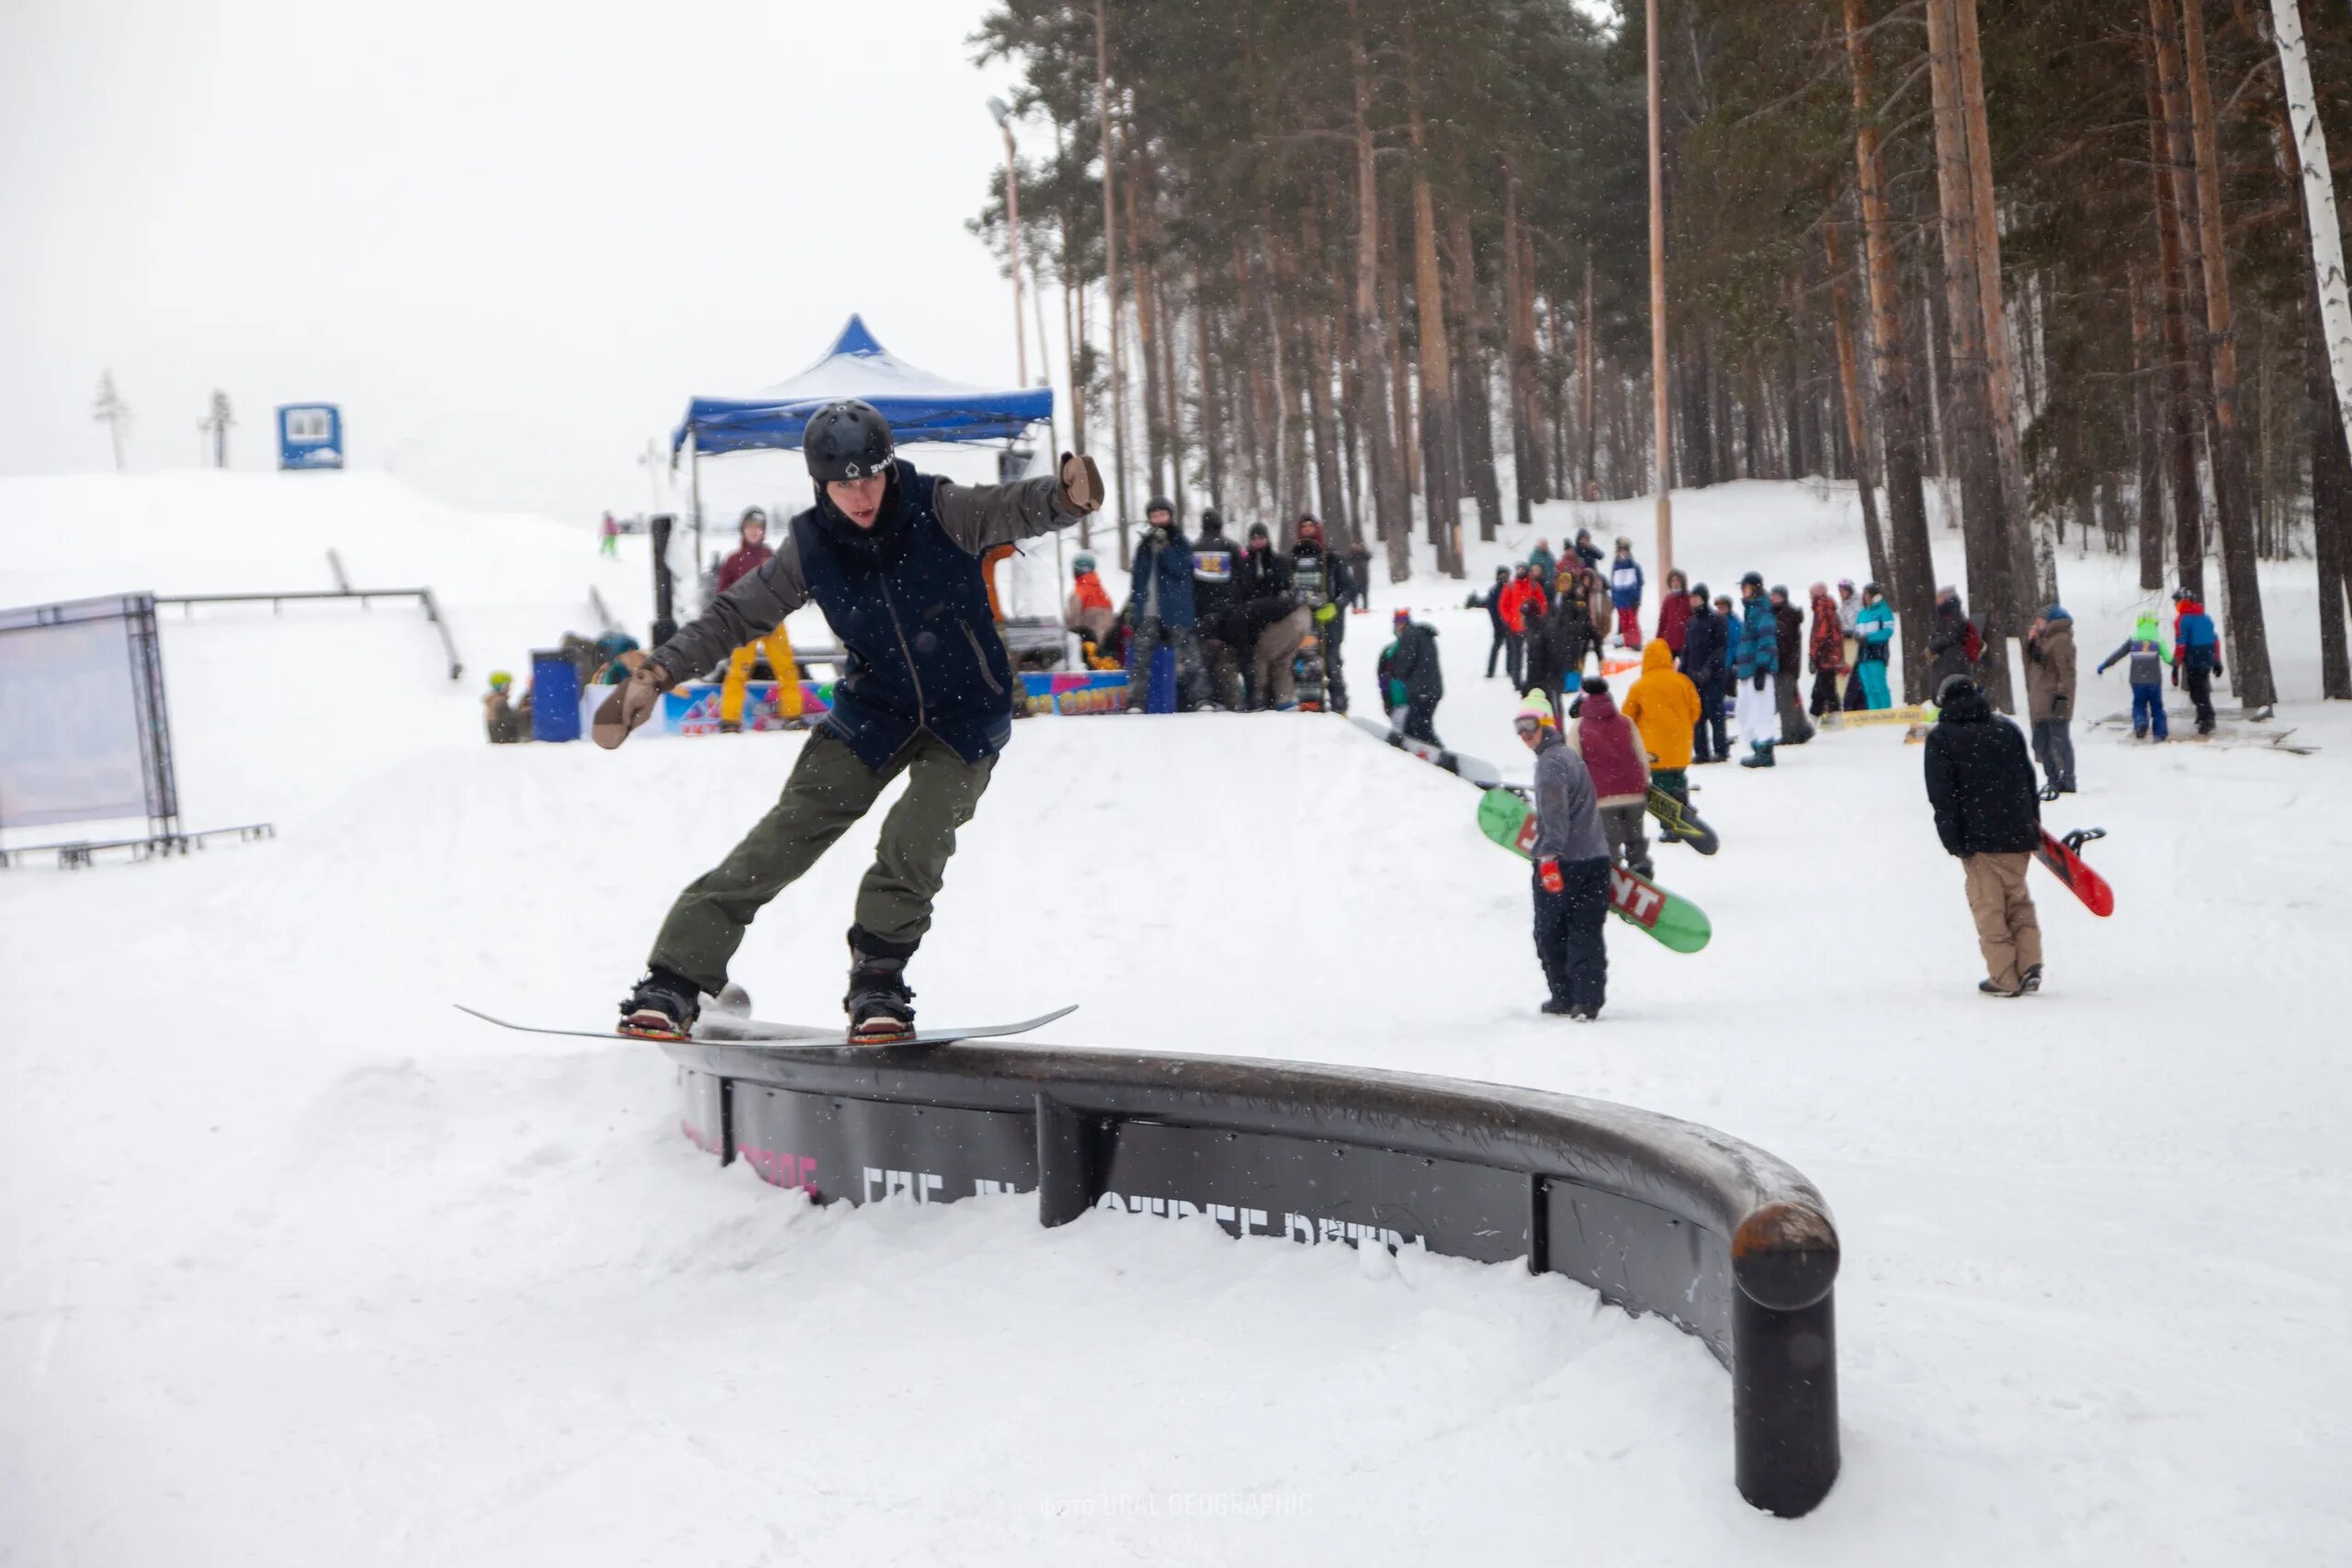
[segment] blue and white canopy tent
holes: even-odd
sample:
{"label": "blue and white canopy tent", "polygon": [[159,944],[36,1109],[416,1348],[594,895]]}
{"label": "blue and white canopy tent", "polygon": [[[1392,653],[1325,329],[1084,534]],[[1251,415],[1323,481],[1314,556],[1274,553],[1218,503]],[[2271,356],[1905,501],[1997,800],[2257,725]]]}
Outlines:
{"label": "blue and white canopy tent", "polygon": [[1014,439],[1029,425],[1053,417],[1051,388],[989,389],[952,382],[912,366],[884,349],[854,313],[826,355],[802,373],[743,398],[695,397],[673,437],[673,455],[691,442],[697,456],[759,448],[797,448],[808,419],[826,403],[853,397],[869,402],[886,416],[899,441],[977,442]]}
{"label": "blue and white canopy tent", "polygon": [[684,451],[689,460],[695,561],[703,553],[699,467],[702,457],[750,450],[797,449],[808,418],[830,402],[854,398],[873,404],[888,421],[898,443],[1002,443],[1010,448],[1031,425],[1054,418],[1051,387],[990,389],[948,380],[911,365],[885,349],[856,313],[852,315],[827,353],[803,372],[744,397],[695,397],[673,437],[672,462]]}

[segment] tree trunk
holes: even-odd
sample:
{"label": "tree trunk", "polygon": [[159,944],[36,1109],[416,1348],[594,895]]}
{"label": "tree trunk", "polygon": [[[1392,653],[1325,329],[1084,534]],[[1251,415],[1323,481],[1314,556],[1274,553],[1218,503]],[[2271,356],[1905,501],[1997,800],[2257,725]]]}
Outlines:
{"label": "tree trunk", "polygon": [[1168,497],[1170,489],[1166,477],[1167,443],[1160,359],[1158,352],[1154,269],[1146,254],[1146,235],[1141,224],[1138,196],[1140,160],[1131,143],[1125,151],[1128,159],[1124,197],[1129,240],[1130,273],[1137,333],[1137,346],[1144,372],[1144,413],[1148,488],[1153,497]]}
{"label": "tree trunk", "polygon": [[2010,536],[2013,624],[2004,629],[2021,636],[2033,613],[2058,599],[2052,519],[2034,513],[2025,478],[2018,423],[2019,406],[2004,299],[1997,213],[1993,182],[1975,0],[1947,0],[1959,47],[1961,108],[1967,136],[1979,298],[1984,317],[1993,431]]}
{"label": "tree trunk", "polygon": [[1860,0],[1844,0],[1845,39],[1857,117],[1856,160],[1871,310],[1890,527],[1890,596],[1903,627],[1905,700],[1922,702],[1928,664],[1925,630],[1932,622],[1934,577],[1926,517],[1918,426],[1893,239],[1884,193],[1883,158],[1872,104],[1872,71]]}
{"label": "tree trunk", "polygon": [[2145,592],[2160,592],[2164,581],[2163,439],[2158,414],[2157,384],[2164,372],[2158,361],[2148,299],[2145,269],[2134,265],[2129,281],[2133,356],[2133,401],[2139,541],[2139,585]]}
{"label": "tree trunk", "polygon": [[1576,499],[1588,504],[1599,499],[1597,477],[1597,423],[1595,416],[1595,391],[1599,374],[1592,244],[1588,241],[1585,250],[1582,296],[1577,325],[1577,342],[1582,446],[1580,480]]}
{"label": "tree trunk", "polygon": [[2192,593],[2201,594],[2203,571],[2202,501],[2198,479],[2194,431],[2193,362],[2188,344],[2188,270],[2184,263],[2176,189],[2168,150],[2160,87],[2159,38],[2152,20],[2163,12],[2164,0],[2151,0],[2152,25],[2146,35],[2146,91],[2150,111],[2151,168],[2162,292],[2165,371],[2161,423],[2164,464],[2172,502],[2176,580]]}
{"label": "tree trunk", "polygon": [[2221,206],[2218,153],[2205,46],[2204,0],[2185,0],[2183,34],[2199,226],[2212,397],[2209,442],[2215,473],[2233,688],[2246,710],[2269,709],[2277,701],[2258,576],[2253,482],[2239,410],[2239,377],[2225,233]]}
{"label": "tree trunk", "polygon": [[1529,282],[1521,263],[1517,177],[1507,158],[1503,164],[1503,304],[1506,330],[1510,424],[1514,472],[1514,515],[1521,525],[1532,524],[1532,502],[1541,491],[1540,466],[1529,418],[1532,390],[1533,351],[1531,311],[1525,307]]}
{"label": "tree trunk", "polygon": [[[1448,247],[1451,255],[1454,389],[1463,480],[1476,507],[1480,539],[1491,542],[1498,537],[1501,518],[1499,479],[1496,465],[1488,391],[1490,382],[1488,349],[1484,331],[1485,301],[1478,286],[1466,204],[1458,197],[1449,201]],[[1457,174],[1456,190],[1467,189],[1467,173]]]}
{"label": "tree trunk", "polygon": [[1978,270],[1983,254],[1977,234],[1976,203],[1961,84],[1961,37],[1951,0],[1927,0],[1930,75],[1953,388],[1951,422],[1962,486],[1968,579],[1966,603],[1985,630],[1986,655],[1975,671],[1989,699],[1998,710],[2013,711],[2006,640],[2016,621],[2017,591],[2013,581],[2013,536],[2001,480],[1994,422],[2001,413],[1995,402]]}
{"label": "tree trunk", "polygon": [[1374,151],[1369,120],[1370,82],[1358,0],[1346,0],[1352,78],[1358,239],[1356,275],[1357,355],[1371,457],[1371,482],[1380,530],[1386,542],[1390,581],[1402,582],[1410,577],[1409,523],[1390,429],[1380,410],[1388,400],[1385,337],[1377,293],[1380,245]]}
{"label": "tree trunk", "polygon": [[1120,566],[1123,571],[1131,568],[1131,482],[1126,448],[1127,423],[1114,173],[1117,157],[1108,91],[1105,0],[1095,0],[1097,109],[1101,155],[1103,163],[1102,189],[1106,276],[1106,301],[1110,325],[1114,452]]}
{"label": "tree trunk", "polygon": [[1326,276],[1323,247],[1314,203],[1302,206],[1304,272],[1316,280],[1312,297],[1304,302],[1308,323],[1301,376],[1308,396],[1319,516],[1334,547],[1345,545],[1347,533],[1340,461],[1330,373],[1331,345],[1330,312],[1324,305],[1322,281]]}
{"label": "tree trunk", "polygon": [[1866,549],[1871,576],[1881,583],[1892,583],[1893,573],[1875,499],[1858,356],[1852,330],[1846,274],[1838,247],[1835,214],[1826,216],[1823,225],[1825,257],[1831,283],[1832,321],[1847,439],[1851,454],[1851,467],[1864,526]]}
{"label": "tree trunk", "polygon": [[2293,124],[2306,239],[2313,270],[2321,334],[2334,393],[2334,412],[2348,446],[2352,444],[2352,288],[2348,289],[2340,224],[2323,126],[2318,112],[2297,0],[2271,0],[2275,38],[2289,114]]}
{"label": "tree trunk", "polygon": [[1224,507],[1224,487],[1222,400],[1216,380],[1224,359],[1215,352],[1212,337],[1212,307],[1204,276],[1195,265],[1191,275],[1195,332],[1195,345],[1200,380],[1199,429],[1210,505]]}
{"label": "tree trunk", "polygon": [[1419,381],[1425,440],[1428,519],[1439,571],[1462,577],[1460,446],[1453,393],[1453,368],[1437,241],[1433,196],[1427,176],[1427,152],[1417,73],[1411,51],[1408,11],[1407,56],[1404,68],[1408,82],[1408,133],[1412,160],[1411,190]]}

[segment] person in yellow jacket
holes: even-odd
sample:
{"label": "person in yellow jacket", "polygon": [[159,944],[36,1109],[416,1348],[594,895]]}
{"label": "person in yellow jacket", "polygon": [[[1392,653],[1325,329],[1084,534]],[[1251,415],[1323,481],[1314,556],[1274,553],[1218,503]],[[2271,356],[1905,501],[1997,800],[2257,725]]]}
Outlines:
{"label": "person in yellow jacket", "polygon": [[[1701,717],[1702,703],[1696,685],[1674,667],[1673,652],[1663,638],[1652,638],[1643,649],[1643,673],[1633,684],[1620,708],[1625,717],[1634,725],[1651,759],[1650,784],[1690,807],[1687,771],[1692,760],[1694,728]],[[1671,840],[1672,835],[1661,832],[1661,839]]]}

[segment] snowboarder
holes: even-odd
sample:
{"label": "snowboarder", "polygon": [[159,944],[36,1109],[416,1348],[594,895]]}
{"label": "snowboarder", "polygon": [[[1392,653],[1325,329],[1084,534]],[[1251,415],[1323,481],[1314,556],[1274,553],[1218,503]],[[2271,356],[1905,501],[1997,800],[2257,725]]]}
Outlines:
{"label": "snowboarder", "polygon": [[1842,712],[1838,685],[1847,670],[1846,651],[1848,630],[1836,604],[1829,599],[1826,584],[1815,582],[1811,589],[1810,659],[1815,676],[1808,710],[1809,716],[1821,717]]}
{"label": "snowboarder", "polygon": [[1599,648],[1599,637],[1590,619],[1588,598],[1577,590],[1582,580],[1562,573],[1563,581],[1545,617],[1529,633],[1528,691],[1542,690],[1550,695],[1556,714],[1578,684],[1585,660]]}
{"label": "snowboarder", "polygon": [[1729,665],[1726,623],[1711,606],[1706,584],[1695,584],[1690,595],[1690,608],[1680,667],[1699,694],[1700,715],[1692,728],[1693,764],[1713,763],[1729,760],[1724,703]]}
{"label": "snowboarder", "polygon": [[1393,617],[1395,638],[1390,655],[1388,678],[1399,691],[1405,714],[1400,727],[1405,736],[1434,745],[1442,745],[1433,728],[1433,713],[1444,692],[1434,628],[1412,621],[1408,610],[1399,606]]}
{"label": "snowboarder", "polygon": [[1582,681],[1579,712],[1567,737],[1590,775],[1605,834],[1612,858],[1645,877],[1655,874],[1645,829],[1650,774],[1642,741],[1633,723],[1616,707],[1608,682],[1594,676]]}
{"label": "snowboarder", "polygon": [[2176,619],[2173,682],[2177,687],[2185,683],[2196,713],[2198,734],[2211,734],[2216,722],[2211,692],[2212,678],[2223,672],[2219,641],[2214,624],[2197,597],[2184,588],[2175,592]]}
{"label": "snowboarder", "polygon": [[1782,743],[1802,746],[1814,737],[1815,728],[1807,716],[1801,690],[1804,645],[1804,613],[1794,605],[1785,586],[1774,585],[1768,595],[1772,613],[1776,651],[1773,682],[1774,703]]}
{"label": "snowboarder", "polygon": [[1196,632],[1197,618],[1190,546],[1175,525],[1173,503],[1157,497],[1147,503],[1147,530],[1133,557],[1132,583],[1126,613],[1133,628],[1129,655],[1128,713],[1146,711],[1153,657],[1163,643],[1172,648],[1176,658],[1180,710],[1194,707],[1199,703],[1200,655]]}
{"label": "snowboarder", "polygon": [[[1506,566],[1498,566],[1489,590],[1484,595],[1474,594],[1470,601],[1471,607],[1485,607],[1489,616],[1492,641],[1487,661],[1486,679],[1495,678],[1497,658],[1510,652],[1512,634],[1503,617],[1502,600],[1512,581],[1511,570]],[[1506,662],[1506,669],[1515,685],[1519,678],[1517,657],[1514,653]]]}
{"label": "snowboarder", "polygon": [[699,670],[805,603],[816,601],[849,658],[831,708],[802,749],[779,800],[719,865],[681,893],[653,945],[646,975],[622,1007],[621,1032],[657,1038],[685,1035],[705,996],[722,991],[730,961],[756,912],[804,873],[904,773],[910,784],[883,824],[876,860],[857,895],[846,1006],[851,1043],[886,1042],[912,1032],[914,1012],[904,970],[928,930],[958,828],[971,818],[1012,728],[1010,662],[990,618],[979,559],[989,549],[1066,526],[1100,506],[1103,481],[1090,457],[1064,455],[1056,476],[968,489],[896,459],[889,424],[871,405],[849,400],[826,405],[808,419],[803,443],[816,502],[791,521],[782,549],[650,654],[597,715],[594,739],[609,750],[650,716],[678,671]]}
{"label": "snowboarder", "polygon": [[2163,668],[2173,663],[2173,654],[2161,639],[2158,617],[2152,613],[2139,615],[2133,635],[2097,667],[2096,672],[2102,673],[2120,660],[2129,659],[2128,677],[2132,696],[2133,738],[2145,739],[2153,730],[2154,741],[2165,742],[2169,737],[2163,691]]}
{"label": "snowboarder", "polygon": [[2077,666],[2073,621],[2062,605],[2052,604],[2030,626],[2025,640],[2026,681],[2033,753],[2043,770],[2043,799],[2075,793],[2075,756],[2070,733],[2076,688]]}
{"label": "snowboarder", "polygon": [[1938,688],[1939,721],[1929,731],[1925,747],[1925,783],[1939,835],[1948,852],[1962,861],[1966,893],[1988,974],[1978,988],[1989,997],[2012,998],[2038,990],[2042,980],[2042,951],[2036,910],[2027,887],[2028,866],[2041,842],[2038,793],[2025,739],[2012,722],[1995,714],[1984,696],[1966,675],[1952,675]]}
{"label": "snowboarder", "polygon": [[1857,644],[1858,682],[1863,690],[1866,708],[1873,710],[1884,709],[1892,705],[1887,670],[1895,620],[1878,583],[1865,583],[1862,592],[1863,604],[1855,616],[1855,637]]}
{"label": "snowboarder", "polygon": [[1515,731],[1535,757],[1532,790],[1538,829],[1529,855],[1533,863],[1533,936],[1549,992],[1541,1010],[1587,1022],[1596,1020],[1605,1001],[1607,958],[1603,929],[1610,892],[1609,846],[1601,826],[1593,781],[1583,761],[1565,743],[1546,707],[1530,703],[1515,716]]}
{"label": "snowboarder", "polygon": [[1545,538],[1539,538],[1526,560],[1529,576],[1540,584],[1551,584],[1557,569],[1557,562]]}
{"label": "snowboarder", "polygon": [[[1673,668],[1671,652],[1663,637],[1651,639],[1643,651],[1643,672],[1629,690],[1621,711],[1637,728],[1648,754],[1651,783],[1688,807],[1690,804],[1687,771],[1691,762],[1702,709],[1701,694],[1691,681]],[[1673,842],[1670,832],[1660,836]]]}
{"label": "snowboarder", "polygon": [[600,528],[600,555],[608,558],[617,558],[617,544],[621,530],[617,522],[609,511],[603,514]]}
{"label": "snowboarder", "polygon": [[1779,667],[1780,629],[1759,573],[1751,570],[1741,578],[1741,625],[1733,655],[1733,673],[1737,685],[1737,716],[1743,740],[1749,746],[1750,755],[1739,760],[1742,767],[1763,768],[1774,766],[1773,750],[1780,739],[1780,721],[1773,684]]}
{"label": "snowboarder", "polygon": [[1574,547],[1574,553],[1583,567],[1598,571],[1603,561],[1603,553],[1593,541],[1589,529],[1580,528],[1577,532]]}
{"label": "snowboarder", "polygon": [[1634,559],[1630,539],[1620,536],[1615,542],[1614,557],[1608,581],[1620,646],[1630,650],[1642,645],[1639,615],[1645,581],[1640,565]]}
{"label": "snowboarder", "polygon": [[[804,713],[798,670],[789,638],[780,617],[775,625],[730,650],[721,687],[719,710],[721,734],[740,733],[750,673],[757,658],[766,657],[777,683],[778,712],[787,720],[797,720]],[[739,547],[720,566],[717,587],[720,595],[769,563],[775,552],[764,543],[768,518],[761,507],[748,507],[739,522]]]}

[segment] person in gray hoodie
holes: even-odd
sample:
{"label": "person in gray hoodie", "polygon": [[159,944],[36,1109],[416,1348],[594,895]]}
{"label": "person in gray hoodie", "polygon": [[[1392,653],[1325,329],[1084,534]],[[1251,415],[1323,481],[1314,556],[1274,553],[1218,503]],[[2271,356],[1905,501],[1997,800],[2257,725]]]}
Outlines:
{"label": "person in gray hoodie", "polygon": [[1532,888],[1534,941],[1550,992],[1542,1011],[1589,1022],[1597,1019],[1605,999],[1607,966],[1603,925],[1609,904],[1611,864],[1593,782],[1585,763],[1563,739],[1546,703],[1533,702],[1521,708],[1514,721],[1518,735],[1535,756],[1533,798],[1538,831],[1530,853],[1535,871]]}
{"label": "person in gray hoodie", "polygon": [[2052,604],[2033,622],[2025,637],[2026,680],[2033,752],[2041,768],[2044,781],[2042,798],[2052,801],[2060,795],[2075,793],[2075,768],[2070,731],[2077,686],[2077,660],[2073,621],[2063,606]]}

